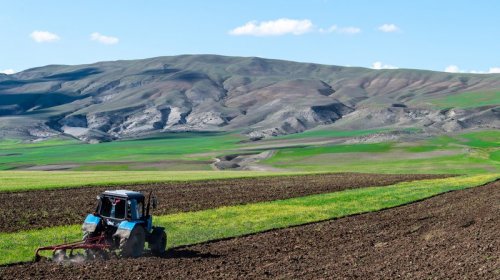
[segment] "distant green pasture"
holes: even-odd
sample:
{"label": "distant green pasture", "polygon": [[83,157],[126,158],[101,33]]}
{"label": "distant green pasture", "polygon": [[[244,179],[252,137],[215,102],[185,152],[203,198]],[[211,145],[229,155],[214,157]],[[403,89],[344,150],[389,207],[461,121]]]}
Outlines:
{"label": "distant green pasture", "polygon": [[315,171],[326,170],[336,172],[350,172],[395,173],[436,173],[469,174],[500,172],[499,154],[500,146],[500,130],[472,132],[455,135],[446,135],[434,137],[427,140],[407,143],[389,142],[365,144],[309,146],[303,147],[293,147],[277,150],[273,157],[263,161],[263,163],[279,168],[301,171]]}
{"label": "distant green pasture", "polygon": [[322,129],[315,129],[313,130],[309,130],[304,132],[286,135],[271,138],[271,140],[282,140],[291,139],[314,138],[331,138],[352,137],[356,137],[369,135],[387,131],[390,129],[378,129],[356,130],[344,130]]}
{"label": "distant green pasture", "polygon": [[118,141],[96,144],[87,144],[71,140],[50,140],[33,144],[16,143],[12,140],[0,141],[0,170],[10,169],[17,166],[27,166],[34,165],[84,163],[109,162],[112,166],[113,161],[132,162],[146,162],[168,160],[209,160],[213,158],[213,153],[232,148],[243,138],[234,134],[178,133],[172,133],[167,136],[156,138]]}
{"label": "distant green pasture", "polygon": [[[273,156],[257,163],[261,165],[288,171],[341,172],[350,171],[384,173],[442,173],[469,174],[498,172],[499,168],[500,131],[494,130],[477,131],[459,134],[448,134],[417,141],[389,141],[377,143],[331,144],[318,144],[318,139],[323,143],[334,142],[344,137],[363,136],[382,132],[386,129],[374,130],[356,130],[350,131],[321,129],[254,142],[240,141],[246,138],[238,134],[222,133],[171,133],[148,139],[126,140],[96,144],[87,144],[72,140],[57,139],[28,144],[12,140],[0,141],[0,170],[22,169],[44,165],[55,165],[54,168],[68,168],[77,171],[210,171],[210,164],[217,156],[242,153],[261,152],[265,150],[274,150]],[[412,131],[417,137],[419,131]]]}
{"label": "distant green pasture", "polygon": [[468,92],[453,94],[449,94],[446,96],[438,98],[430,99],[430,103],[440,108],[470,108],[483,106],[490,105],[500,105],[500,90],[494,90],[496,91],[476,92]]}
{"label": "distant green pasture", "polygon": [[[54,139],[32,143],[25,143],[14,140],[0,140],[0,170],[5,170],[44,165],[67,165],[76,164],[79,166],[70,168],[76,170],[96,171],[161,170],[207,170],[212,169],[206,161],[213,161],[214,156],[230,153],[235,153],[239,149],[252,147],[251,143],[240,143],[245,137],[235,133],[169,133],[146,139],[126,140],[95,144],[88,144],[68,139]],[[343,131],[338,130],[321,130],[274,138],[272,138],[285,144],[287,140],[294,139],[316,137],[323,137],[334,138],[366,135],[383,131],[377,130]],[[161,165],[152,165],[142,164],[150,162],[160,162]]]}

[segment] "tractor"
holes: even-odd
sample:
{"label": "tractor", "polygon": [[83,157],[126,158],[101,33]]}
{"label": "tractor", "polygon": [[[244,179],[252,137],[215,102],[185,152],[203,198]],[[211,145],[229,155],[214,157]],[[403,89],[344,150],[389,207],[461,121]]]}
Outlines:
{"label": "tractor", "polygon": [[52,250],[55,257],[59,257],[67,258],[66,251],[70,251],[69,258],[73,257],[73,250],[79,249],[84,251],[87,258],[107,257],[110,252],[114,252],[121,257],[130,257],[135,258],[141,256],[144,251],[145,244],[147,241],[150,252],[154,255],[159,256],[163,255],[166,249],[167,237],[164,227],[152,226],[152,217],[150,214],[150,208],[156,208],[157,204],[157,200],[155,196],[150,193],[146,204],[145,197],[142,193],[128,190],[117,190],[113,191],[105,191],[97,197],[98,203],[94,214],[88,214],[82,226],[83,236],[83,240],[59,245],[42,247],[37,249],[35,255],[36,261],[41,258],[38,252],[46,250]]}

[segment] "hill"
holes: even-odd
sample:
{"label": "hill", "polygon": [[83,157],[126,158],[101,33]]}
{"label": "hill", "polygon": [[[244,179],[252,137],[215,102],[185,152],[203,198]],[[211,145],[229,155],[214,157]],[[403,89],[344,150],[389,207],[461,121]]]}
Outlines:
{"label": "hill", "polygon": [[325,125],[340,129],[410,128],[433,134],[479,128],[500,129],[500,75],[456,74],[406,69],[382,70],[303,63],[250,57],[229,57],[213,55],[184,55],[137,60],[103,62],[77,66],[52,65],[31,69],[12,75],[0,75],[0,137],[35,140],[65,135],[89,142],[98,142],[145,136],[172,131],[238,131],[252,140],[307,131]]}

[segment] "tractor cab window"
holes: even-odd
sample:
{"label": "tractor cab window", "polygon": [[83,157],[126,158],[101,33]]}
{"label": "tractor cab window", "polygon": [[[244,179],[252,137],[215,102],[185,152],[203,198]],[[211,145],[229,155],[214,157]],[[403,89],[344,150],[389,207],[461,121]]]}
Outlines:
{"label": "tractor cab window", "polygon": [[142,217],[143,207],[143,202],[135,199],[129,199],[128,202],[127,218],[129,219],[136,220],[141,218]]}
{"label": "tractor cab window", "polygon": [[101,200],[100,215],[107,217],[118,219],[124,219],[125,217],[126,204],[126,200],[122,198],[108,197],[103,197]]}
{"label": "tractor cab window", "polygon": [[119,219],[124,219],[125,217],[126,204],[126,200],[124,199],[115,199],[115,209],[114,218]]}
{"label": "tractor cab window", "polygon": [[137,205],[138,217],[138,218],[142,218],[144,215],[144,203],[143,201],[139,201]]}

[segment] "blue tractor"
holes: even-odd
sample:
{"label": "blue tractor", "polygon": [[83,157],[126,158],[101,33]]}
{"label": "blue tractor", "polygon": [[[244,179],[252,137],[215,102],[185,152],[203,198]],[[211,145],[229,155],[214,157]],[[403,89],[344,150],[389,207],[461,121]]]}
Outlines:
{"label": "blue tractor", "polygon": [[60,257],[62,251],[65,258],[66,256],[66,251],[70,250],[69,257],[73,256],[73,250],[79,249],[83,249],[87,258],[93,258],[106,256],[109,251],[117,252],[122,257],[138,257],[143,254],[145,247],[145,243],[148,243],[149,250],[154,255],[159,256],[164,254],[166,250],[167,236],[164,227],[153,226],[149,208],[156,208],[157,204],[157,200],[155,196],[150,193],[146,204],[145,197],[142,193],[128,190],[116,190],[114,191],[106,191],[97,196],[98,204],[94,213],[87,216],[82,226],[83,236],[83,240],[76,242],[38,248],[36,252],[36,259],[40,259],[39,251],[47,250],[51,250]]}

